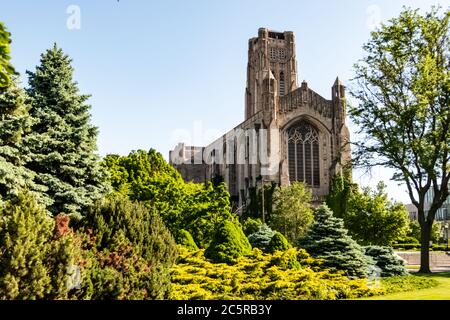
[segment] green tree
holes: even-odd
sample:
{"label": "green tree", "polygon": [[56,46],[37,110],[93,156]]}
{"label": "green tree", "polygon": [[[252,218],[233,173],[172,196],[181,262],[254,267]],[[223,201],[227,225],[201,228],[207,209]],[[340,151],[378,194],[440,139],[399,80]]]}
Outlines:
{"label": "green tree", "polygon": [[111,183],[116,191],[126,195],[133,200],[143,201],[148,208],[155,207],[172,233],[177,234],[178,230],[184,229],[189,232],[200,247],[206,247],[211,240],[216,226],[221,222],[231,217],[229,194],[224,183],[220,183],[216,186],[211,183],[203,184],[185,183],[179,173],[165,161],[161,154],[152,149],[147,152],[143,150],[133,151],[127,156],[108,155],[101,164],[106,167],[110,174]]}
{"label": "green tree", "polygon": [[95,154],[96,146],[97,128],[91,125],[89,112],[90,106],[85,103],[89,96],[79,94],[78,85],[73,80],[73,70],[70,58],[60,49],[55,46],[51,49],[47,50],[41,57],[40,65],[36,67],[35,72],[27,72],[29,76],[29,84],[28,93],[31,99],[32,106],[29,113],[33,119],[32,133],[27,137],[26,144],[29,151],[30,160],[25,166],[36,173],[36,182],[47,187],[46,194],[55,201],[48,208],[53,214],[64,213],[75,215],[82,210],[88,207],[106,191],[105,175],[98,164],[99,157]]}
{"label": "green tree", "polygon": [[[25,164],[27,160],[22,142],[23,136],[27,134],[31,125],[31,120],[28,114],[29,107],[26,103],[26,95],[23,89],[20,88],[17,79],[13,79],[10,83],[4,90],[0,92],[0,203],[17,196],[20,190],[24,188],[31,190],[40,195],[45,191],[45,188],[34,183],[33,181],[35,174],[26,168]],[[41,203],[50,204],[51,200],[40,196]]]}
{"label": "green tree", "polygon": [[305,236],[299,239],[299,247],[306,249],[314,258],[324,259],[324,266],[333,270],[340,270],[344,271],[346,275],[352,278],[363,278],[368,275],[369,265],[374,262],[365,255],[364,249],[354,240],[349,236],[342,219],[334,217],[332,211],[324,204],[316,209],[314,213],[314,221]]}
{"label": "green tree", "polygon": [[[413,220],[415,221],[410,221],[409,226],[409,231],[408,229],[407,237],[411,237],[418,240],[420,242],[421,233],[420,229],[420,225],[417,220]],[[438,222],[434,220],[431,232],[430,239],[433,243],[437,243],[440,239],[441,233],[441,228]]]}
{"label": "green tree", "polygon": [[351,182],[350,175],[343,173],[339,173],[333,179],[330,193],[326,198],[327,205],[331,206],[338,212],[335,216],[343,219],[345,227],[349,230],[349,234],[362,245],[389,245],[404,238],[408,230],[408,214],[405,207],[400,203],[392,202],[385,191],[386,187],[382,181],[378,183],[376,190],[367,187],[361,192],[357,184]]}
{"label": "green tree", "polygon": [[205,252],[205,256],[213,262],[222,263],[234,264],[239,257],[250,254],[252,250],[252,248],[239,223],[230,219],[222,222],[221,223],[216,230],[213,240]]}
{"label": "green tree", "polygon": [[304,234],[311,223],[313,219],[313,213],[311,206],[312,195],[310,190],[306,188],[304,184],[300,182],[295,182],[288,186],[282,186],[276,189],[273,196],[273,201],[274,207],[271,219],[269,225],[274,229],[283,233],[291,243],[294,243],[298,238]]}
{"label": "green tree", "polygon": [[331,209],[336,217],[343,218],[346,214],[348,210],[349,201],[355,193],[358,193],[358,185],[352,182],[351,177],[351,170],[342,170],[333,177],[329,193],[326,197],[326,202],[327,206]]}
{"label": "green tree", "polygon": [[377,186],[376,191],[366,187],[362,192],[357,192],[353,193],[349,201],[347,211],[343,217],[345,226],[349,230],[349,234],[359,243],[365,245],[375,245],[384,246],[389,245],[405,237],[408,231],[408,212],[403,204],[389,200],[386,192],[384,183],[380,182]]}
{"label": "green tree", "polygon": [[6,29],[3,23],[0,22],[0,90],[7,88],[11,80],[10,76],[16,72],[13,67],[10,63],[10,48],[11,38],[10,40],[11,35]]}
{"label": "green tree", "polygon": [[[421,261],[420,272],[429,273],[429,244],[432,226],[437,211],[449,195],[450,167],[450,45],[449,10],[443,11],[435,8],[423,15],[419,14],[418,10],[404,9],[397,18],[392,19],[371,34],[371,38],[364,46],[365,55],[355,66],[355,87],[351,93],[359,102],[350,109],[350,116],[365,137],[356,146],[355,156],[353,162],[361,166],[370,167],[379,165],[393,169],[395,173],[393,179],[406,184],[410,199],[417,208],[419,223],[421,227]],[[425,195],[432,191],[432,197],[429,209],[425,211]]]}

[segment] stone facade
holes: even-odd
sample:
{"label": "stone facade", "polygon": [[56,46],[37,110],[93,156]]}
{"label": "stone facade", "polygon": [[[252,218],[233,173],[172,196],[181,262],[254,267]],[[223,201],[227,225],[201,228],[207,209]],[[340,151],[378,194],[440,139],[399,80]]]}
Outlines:
{"label": "stone facade", "polygon": [[249,39],[246,95],[245,100],[245,121],[206,147],[185,146],[182,142],[169,154],[170,161],[187,181],[203,182],[216,176],[222,176],[227,185],[236,208],[245,208],[249,201],[249,188],[260,188],[262,184],[273,183],[285,186],[293,181],[302,181],[312,188],[315,203],[320,203],[329,192],[330,180],[337,171],[350,161],[349,132],[346,123],[345,87],[337,78],[331,89],[331,100],[325,99],[308,87],[304,80],[298,87],[297,74],[297,64],[295,52],[295,38],[292,32],[276,32],[260,27],[257,37]]}

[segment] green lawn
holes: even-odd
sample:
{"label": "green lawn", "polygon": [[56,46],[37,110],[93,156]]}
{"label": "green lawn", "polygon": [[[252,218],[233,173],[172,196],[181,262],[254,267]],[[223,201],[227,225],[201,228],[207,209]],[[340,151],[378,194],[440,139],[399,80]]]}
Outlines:
{"label": "green lawn", "polygon": [[434,273],[429,275],[420,275],[425,277],[429,277],[438,281],[438,285],[432,288],[396,293],[368,298],[370,300],[450,300],[450,272],[442,272],[438,273]]}

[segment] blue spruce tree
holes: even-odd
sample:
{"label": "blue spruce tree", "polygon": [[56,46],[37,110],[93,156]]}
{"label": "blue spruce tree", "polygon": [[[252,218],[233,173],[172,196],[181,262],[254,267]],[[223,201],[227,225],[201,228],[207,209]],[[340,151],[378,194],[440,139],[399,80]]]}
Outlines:
{"label": "blue spruce tree", "polygon": [[34,72],[27,72],[29,76],[29,84],[28,93],[31,99],[31,105],[30,114],[33,119],[32,133],[27,137],[27,144],[30,160],[27,164],[28,168],[36,173],[36,182],[47,187],[47,195],[54,200],[53,204],[47,208],[54,214],[65,213],[77,217],[83,209],[89,206],[106,191],[105,174],[99,164],[99,158],[96,152],[97,128],[90,123],[90,105],[85,103],[90,96],[80,94],[77,83],[73,79],[74,70],[71,64],[71,59],[55,44],[53,48],[46,51],[41,57],[40,63]]}
{"label": "blue spruce tree", "polygon": [[304,237],[299,240],[299,245],[303,248],[315,258],[323,259],[324,266],[334,271],[341,270],[350,278],[363,278],[368,276],[369,266],[374,263],[370,257],[366,256],[364,248],[361,246],[347,234],[349,232],[344,227],[344,223],[342,219],[334,217],[332,211],[324,204],[316,209],[314,213],[314,221],[310,228]]}

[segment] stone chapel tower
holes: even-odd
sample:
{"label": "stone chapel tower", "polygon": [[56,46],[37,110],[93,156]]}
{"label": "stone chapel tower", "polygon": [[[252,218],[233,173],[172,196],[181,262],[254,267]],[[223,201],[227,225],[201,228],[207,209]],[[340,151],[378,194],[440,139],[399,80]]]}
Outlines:
{"label": "stone chapel tower", "polygon": [[298,88],[297,73],[297,65],[295,49],[295,40],[293,32],[288,31],[283,33],[271,31],[265,28],[258,29],[258,37],[249,39],[246,94],[245,107],[245,119],[247,120],[260,111],[266,109],[273,109],[277,98],[285,95],[293,91]]}

